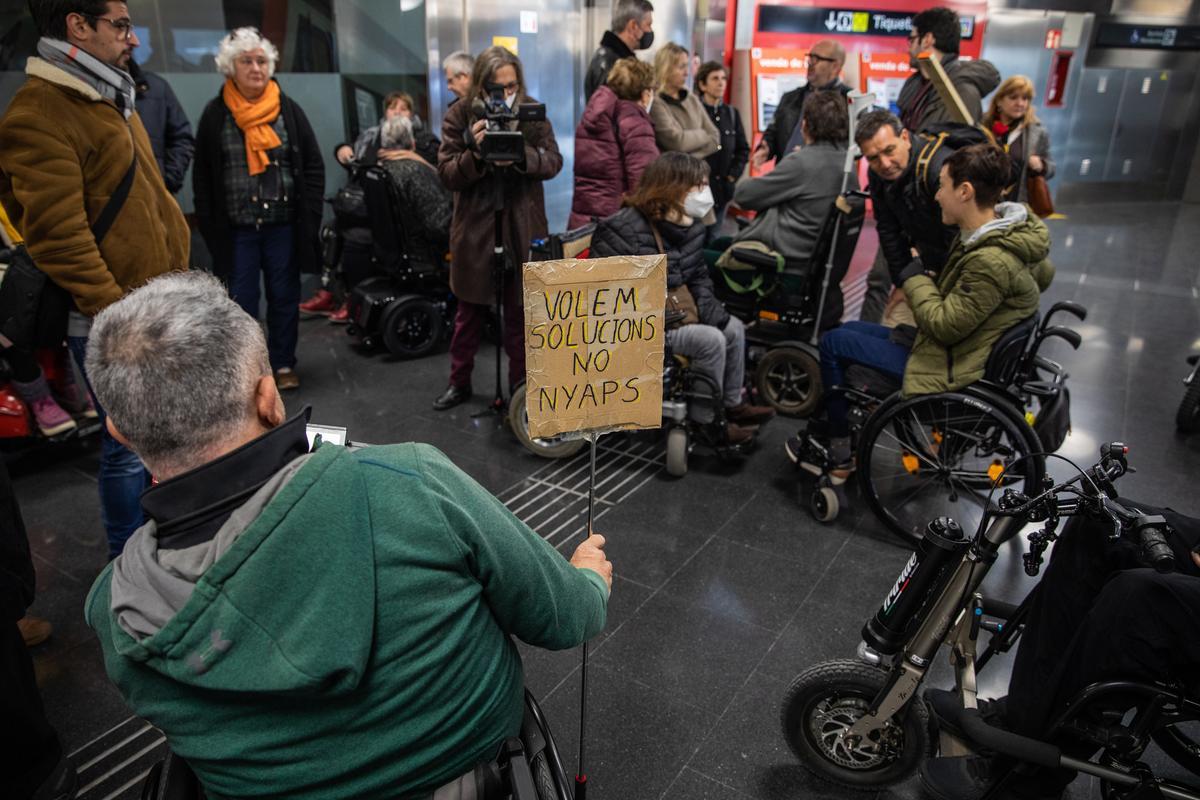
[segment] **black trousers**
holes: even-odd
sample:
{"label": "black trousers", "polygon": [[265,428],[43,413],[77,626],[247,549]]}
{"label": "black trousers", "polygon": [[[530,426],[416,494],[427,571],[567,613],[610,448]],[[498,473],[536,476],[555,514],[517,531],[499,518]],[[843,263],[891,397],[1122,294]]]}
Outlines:
{"label": "black trousers", "polygon": [[1175,554],[1177,571],[1163,576],[1140,565],[1137,544],[1124,539],[1109,541],[1109,524],[1081,517],[1072,518],[1064,527],[1035,596],[1013,666],[1006,711],[1007,723],[1014,732],[1039,738],[1081,690],[1098,681],[1128,679],[1147,681],[1194,674],[1200,669],[1200,572],[1188,551],[1200,541],[1200,520],[1122,499],[1124,505],[1164,515],[1175,531],[1167,538]]}
{"label": "black trousers", "polygon": [[6,468],[0,459],[0,783],[6,797],[24,798],[30,796],[50,775],[61,756],[61,746],[57,737],[45,717],[32,661],[17,625],[33,595],[33,568],[25,531]]}

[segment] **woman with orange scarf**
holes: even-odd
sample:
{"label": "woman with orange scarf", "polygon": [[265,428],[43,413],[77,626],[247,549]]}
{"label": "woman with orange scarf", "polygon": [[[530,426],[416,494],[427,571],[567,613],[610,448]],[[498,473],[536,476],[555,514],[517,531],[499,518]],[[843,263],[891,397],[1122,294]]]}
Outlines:
{"label": "woman with orange scarf", "polygon": [[324,165],[314,133],[301,108],[283,93],[272,77],[279,56],[277,49],[254,28],[240,28],[227,35],[220,44],[216,66],[227,77],[218,96],[207,105],[198,126],[193,179],[196,213],[200,229],[213,258],[213,271],[228,285],[231,297],[248,313],[257,318],[260,304],[260,280],[266,291],[268,348],[271,365],[279,389],[294,389],[300,384],[295,370],[300,298],[300,273],[319,270],[318,237],[324,189]]}

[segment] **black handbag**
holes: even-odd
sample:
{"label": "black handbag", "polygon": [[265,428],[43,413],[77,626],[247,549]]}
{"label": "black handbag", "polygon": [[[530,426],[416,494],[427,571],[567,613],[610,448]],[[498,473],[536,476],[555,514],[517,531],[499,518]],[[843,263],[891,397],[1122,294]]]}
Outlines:
{"label": "black handbag", "polygon": [[[75,307],[71,295],[52,281],[33,261],[27,250],[22,246],[12,248],[9,264],[0,287],[0,333],[16,346],[29,351],[37,347],[58,345],[66,338],[68,314]],[[91,227],[97,246],[102,242],[127,199],[136,172],[137,158],[135,153],[134,159],[111,197]]]}

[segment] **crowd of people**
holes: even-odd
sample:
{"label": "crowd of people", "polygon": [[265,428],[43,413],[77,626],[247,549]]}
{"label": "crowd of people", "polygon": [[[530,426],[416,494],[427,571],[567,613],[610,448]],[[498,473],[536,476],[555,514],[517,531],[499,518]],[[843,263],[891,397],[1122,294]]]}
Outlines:
{"label": "crowd of people", "polygon": [[[346,294],[372,273],[371,234],[353,187],[361,168],[382,168],[412,222],[414,246],[449,254],[449,284],[457,299],[447,383],[433,408],[447,410],[471,399],[471,373],[491,306],[501,306],[511,388],[526,377],[519,264],[548,229],[543,186],[562,170],[563,159],[550,121],[513,119],[500,125],[521,134],[523,148],[502,161],[483,157],[487,104],[501,98],[509,110],[531,102],[519,57],[503,47],[450,54],[442,65],[453,102],[436,137],[406,92],[387,94],[380,121],[332,153],[348,173],[337,224],[343,241],[338,281],[301,300],[301,272],[319,272],[325,162],[305,112],[274,80],[279,50],[253,27],[233,30],[219,43],[216,64],[223,81],[192,131],[167,83],[132,62],[138,41],[126,4],[115,0],[58,0],[31,5],[41,38],[24,84],[0,122],[0,223],[67,303],[60,325],[28,335],[0,319],[0,348],[44,433],[57,433],[87,414],[102,421],[100,496],[111,561],[90,593],[86,616],[99,637],[109,674],[135,711],[157,724],[211,792],[236,797],[268,784],[278,796],[370,795],[465,788],[522,720],[522,668],[511,636],[548,649],[576,646],[603,629],[612,573],[601,536],[591,535],[568,561],[433,448],[413,444],[360,449],[307,445],[304,414],[287,417],[281,394],[299,387],[297,348],[301,316],[347,321]],[[591,256],[666,254],[668,295],[689,300],[666,332],[667,345],[719,388],[728,444],[745,444],[775,414],[746,391],[746,329],[715,293],[707,252],[726,267],[747,247],[789,263],[806,262],[843,184],[851,146],[866,160],[880,247],[862,320],[827,319],[820,346],[823,383],[837,386],[851,363],[892,376],[909,395],[947,391],[978,380],[992,346],[1010,326],[1032,314],[1052,276],[1048,228],[1026,204],[1029,179],[1053,177],[1048,135],[1034,114],[1032,82],[959,57],[960,20],[949,8],[933,8],[914,16],[908,50],[938,58],[977,126],[959,125],[930,81],[916,71],[899,94],[899,114],[875,109],[850,123],[843,45],[827,39],[809,49],[807,83],[785,95],[753,149],[737,109],[726,103],[729,68],[713,61],[694,67],[688,50],[668,41],[648,64],[636,55],[654,44],[652,3],[620,0],[584,80],[586,107],[576,129],[571,227],[593,225]],[[0,556],[5,680],[0,702],[25,733],[15,762],[4,766],[21,796],[69,797],[73,772],[42,712],[26,647],[48,632],[22,616],[32,590],[27,545],[5,472],[0,468]],[[198,229],[213,258],[213,273],[189,272],[191,235],[175,199],[190,163]],[[842,405],[834,392],[825,407],[838,479],[855,469]],[[933,767],[925,776],[947,797],[978,797],[959,770]],[[68,363],[47,375],[29,353],[38,347],[75,361],[83,386]],[[756,215],[749,224],[724,237],[730,207]],[[493,238],[498,228],[510,268],[495,270]],[[257,318],[265,288],[265,334]],[[692,409],[703,424],[714,411]]]}

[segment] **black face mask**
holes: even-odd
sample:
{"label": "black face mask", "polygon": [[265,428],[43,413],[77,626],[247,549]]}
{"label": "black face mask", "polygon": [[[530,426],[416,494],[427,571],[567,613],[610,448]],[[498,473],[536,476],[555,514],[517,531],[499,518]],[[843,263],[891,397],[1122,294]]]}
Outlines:
{"label": "black face mask", "polygon": [[654,40],[654,31],[648,31],[643,33],[638,42],[638,45],[636,49],[641,50],[649,49],[652,45]]}

